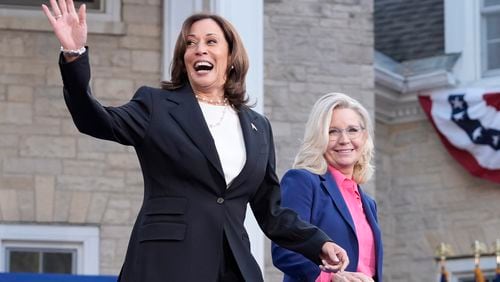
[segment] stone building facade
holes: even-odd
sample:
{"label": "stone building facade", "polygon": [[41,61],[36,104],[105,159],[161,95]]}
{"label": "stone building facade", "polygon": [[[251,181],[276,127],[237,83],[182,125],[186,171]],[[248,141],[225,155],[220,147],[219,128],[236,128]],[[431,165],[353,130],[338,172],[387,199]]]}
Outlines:
{"label": "stone building facade", "polygon": [[[310,109],[318,97],[329,92],[344,92],[360,100],[376,120],[376,143],[377,165],[376,177],[364,188],[377,198],[385,248],[385,281],[433,281],[437,274],[433,248],[442,241],[452,244],[457,254],[469,254],[471,240],[476,239],[489,243],[500,236],[500,210],[495,204],[500,198],[498,185],[468,175],[445,151],[432,127],[422,114],[416,100],[419,91],[403,93],[380,79],[374,52],[374,0],[264,0],[263,4],[264,68],[264,111],[273,125],[277,154],[278,174],[282,175],[291,165],[299,144]],[[85,136],[77,132],[62,99],[61,82],[57,62],[59,44],[42,17],[18,17],[0,10],[0,225],[61,226],[89,226],[99,228],[99,273],[116,275],[122,263],[132,225],[142,200],[142,178],[135,154],[131,148]],[[163,0],[120,0],[120,23],[92,24],[89,40],[93,73],[92,86],[98,99],[108,105],[119,105],[127,101],[140,85],[159,85],[162,75]],[[281,275],[272,265],[267,241],[264,273],[268,282],[280,281]]]}

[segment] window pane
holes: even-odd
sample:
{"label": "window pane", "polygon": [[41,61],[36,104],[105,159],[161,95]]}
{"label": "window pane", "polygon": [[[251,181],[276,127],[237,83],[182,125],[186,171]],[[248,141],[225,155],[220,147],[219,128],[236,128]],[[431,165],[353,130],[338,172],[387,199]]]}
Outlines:
{"label": "window pane", "polygon": [[54,253],[44,252],[43,255],[43,273],[52,273],[69,274],[73,274],[72,264],[73,266],[73,253]]}
{"label": "window pane", "polygon": [[487,49],[488,56],[486,57],[488,58],[487,63],[487,69],[489,70],[496,69],[500,69],[500,42],[497,42],[493,43],[489,43]]}
{"label": "window pane", "polygon": [[31,251],[9,251],[10,256],[9,259],[10,259],[9,263],[10,267],[9,272],[23,272],[38,273],[40,264],[40,256],[39,252]]}
{"label": "window pane", "polygon": [[500,39],[500,14],[494,14],[496,15],[488,16],[486,18],[486,23],[487,33],[486,31],[487,36],[487,40],[498,39]]}
{"label": "window pane", "polygon": [[491,6],[500,5],[500,0],[484,0],[484,6],[487,7]]}
{"label": "window pane", "polygon": [[[16,7],[30,8],[34,8],[39,9],[41,5],[41,4],[45,4],[49,6],[50,7],[49,1],[47,0],[0,0],[0,5],[6,5]],[[103,0],[79,0],[74,2],[78,6],[83,3],[86,3],[88,9],[100,10],[101,6],[101,2],[105,1]]]}

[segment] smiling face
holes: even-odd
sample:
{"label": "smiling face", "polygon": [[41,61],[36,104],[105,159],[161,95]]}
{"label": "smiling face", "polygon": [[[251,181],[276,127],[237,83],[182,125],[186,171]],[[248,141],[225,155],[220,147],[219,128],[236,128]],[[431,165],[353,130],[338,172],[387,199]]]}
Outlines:
{"label": "smiling face", "polygon": [[184,61],[186,68],[189,81],[195,93],[200,93],[222,97],[224,93],[224,86],[226,79],[226,72],[228,63],[229,53],[228,44],[220,27],[213,19],[203,19],[193,23],[190,28],[185,39],[186,43],[186,50],[184,54]]}
{"label": "smiling face", "polygon": [[348,134],[349,128],[352,133],[352,131],[364,127],[361,116],[354,110],[347,108],[338,108],[333,110],[332,116],[329,128],[329,142],[324,156],[328,164],[331,165],[343,173],[347,178],[352,178],[352,176],[355,164],[361,159],[363,148],[367,139],[367,134],[365,130],[361,130],[360,134],[355,138],[349,138]]}

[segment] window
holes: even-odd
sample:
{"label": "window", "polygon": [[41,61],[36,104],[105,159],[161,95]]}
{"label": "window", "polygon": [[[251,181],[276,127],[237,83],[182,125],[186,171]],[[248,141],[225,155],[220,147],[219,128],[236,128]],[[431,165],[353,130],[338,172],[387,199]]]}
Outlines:
{"label": "window", "polygon": [[13,248],[6,248],[6,272],[29,273],[46,273],[69,274],[76,274],[76,249],[51,249],[23,248],[15,247]]}
{"label": "window", "polygon": [[[16,8],[32,8],[39,9],[39,8],[42,3],[50,6],[49,1],[35,0],[0,0],[0,5]],[[97,10],[102,10],[103,12],[103,6],[102,8],[103,1],[101,0],[78,0],[74,2],[78,6],[83,3],[85,3],[86,4],[88,9]]]}
{"label": "window", "polygon": [[[0,23],[0,29],[36,30],[47,31],[53,31],[41,9],[41,4],[44,3],[50,7],[49,0],[0,0],[0,17],[4,18]],[[88,29],[89,33],[107,34],[120,35],[125,34],[126,29],[124,24],[121,20],[121,0],[74,0],[77,7],[85,2],[87,9],[87,15]]]}
{"label": "window", "polygon": [[0,224],[0,272],[44,273],[69,274],[83,274],[96,275],[99,271],[99,231],[98,227],[90,226],[63,226],[41,225],[14,225]]}
{"label": "window", "polygon": [[483,0],[483,4],[481,9],[482,21],[482,64],[483,76],[500,75],[500,0]]}

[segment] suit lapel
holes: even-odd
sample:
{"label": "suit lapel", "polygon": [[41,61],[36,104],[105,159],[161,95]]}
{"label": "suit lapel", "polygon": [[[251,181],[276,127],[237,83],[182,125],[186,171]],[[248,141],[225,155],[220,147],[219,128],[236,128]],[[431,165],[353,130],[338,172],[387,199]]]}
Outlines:
{"label": "suit lapel", "polygon": [[376,247],[376,253],[378,257],[378,250],[380,249],[379,242],[381,242],[381,232],[375,217],[375,212],[370,204],[367,199],[367,197],[358,185],[358,189],[360,192],[361,198],[363,206],[363,209],[367,218],[369,224],[372,230]]}
{"label": "suit lapel", "polygon": [[244,166],[242,170],[239,174],[231,183],[229,188],[238,186],[248,177],[255,166],[259,155],[259,150],[261,142],[259,142],[263,133],[261,128],[260,132],[255,120],[256,120],[257,116],[251,110],[245,107],[241,107],[238,113],[239,118],[245,144],[246,154],[246,161]]}
{"label": "suit lapel", "polygon": [[177,106],[172,108],[169,112],[175,121],[179,124],[182,129],[190,139],[206,157],[211,164],[218,172],[224,179],[224,176],[219,157],[216,149],[215,144],[204,118],[201,109],[198,104],[190,86],[185,86],[178,91],[166,98],[171,102],[175,102]]}
{"label": "suit lapel", "polygon": [[322,176],[322,184],[326,189],[335,205],[344,219],[349,225],[356,235],[356,230],[354,224],[354,222],[351,216],[346,203],[344,200],[342,195],[335,181],[329,172],[328,172]]}

